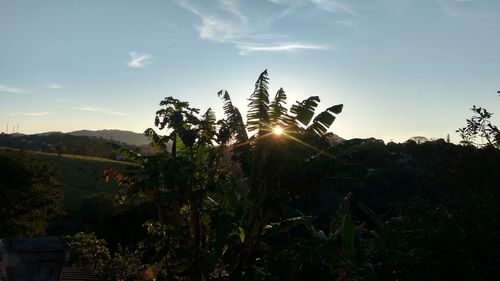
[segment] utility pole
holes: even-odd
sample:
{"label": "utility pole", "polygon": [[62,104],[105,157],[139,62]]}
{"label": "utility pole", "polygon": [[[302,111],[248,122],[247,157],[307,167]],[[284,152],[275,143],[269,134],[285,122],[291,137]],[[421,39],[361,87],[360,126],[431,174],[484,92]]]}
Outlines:
{"label": "utility pole", "polygon": [[9,127],[7,122],[6,127],[6,132],[5,130],[6,134],[8,134],[8,129]]}

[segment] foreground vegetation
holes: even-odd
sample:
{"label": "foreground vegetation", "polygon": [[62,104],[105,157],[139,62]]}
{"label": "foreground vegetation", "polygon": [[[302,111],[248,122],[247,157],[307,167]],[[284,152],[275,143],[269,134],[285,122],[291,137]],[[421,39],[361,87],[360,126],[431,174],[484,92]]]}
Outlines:
{"label": "foreground vegetation", "polygon": [[[484,126],[493,137],[487,136],[490,142],[479,148],[469,142],[460,146],[441,140],[418,143],[412,140],[400,144],[383,142],[375,139],[354,139],[335,144],[327,131],[342,110],[342,105],[335,105],[316,115],[319,98],[313,97],[294,103],[289,110],[285,107],[286,95],[281,88],[273,98],[269,97],[267,72],[263,72],[256,82],[249,106],[246,124],[226,91],[218,92],[224,103],[225,118],[217,120],[211,108],[202,114],[187,103],[168,96],[162,101],[154,122],[165,135],[148,128],[146,132],[157,154],[143,156],[127,149],[123,151],[135,164],[124,170],[113,168],[106,171],[107,179],[120,185],[113,196],[102,194],[86,200],[80,210],[84,223],[71,229],[53,226],[53,231],[70,235],[72,263],[91,267],[105,280],[425,280],[496,280],[500,273],[500,204],[500,154],[494,126]],[[471,119],[461,133],[481,136],[481,129],[474,130],[476,124],[482,124],[479,119]]]}

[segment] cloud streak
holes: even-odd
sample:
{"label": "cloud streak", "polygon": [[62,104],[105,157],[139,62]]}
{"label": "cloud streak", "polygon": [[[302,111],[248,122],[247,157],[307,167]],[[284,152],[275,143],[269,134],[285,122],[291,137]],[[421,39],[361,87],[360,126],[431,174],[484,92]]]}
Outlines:
{"label": "cloud streak", "polygon": [[304,50],[324,50],[329,49],[329,47],[320,45],[309,44],[299,43],[282,43],[284,44],[264,45],[255,45],[247,44],[237,45],[237,47],[240,51],[240,55],[244,55],[255,52],[290,52]]}
{"label": "cloud streak", "polygon": [[126,116],[127,114],[120,112],[103,108],[101,107],[89,106],[76,101],[71,100],[62,98],[56,98],[52,100],[62,103],[68,104],[72,104],[75,106],[70,108],[72,109],[89,112],[101,113],[118,116]]}
{"label": "cloud streak", "polygon": [[125,113],[109,110],[97,107],[77,107],[73,109],[75,109],[83,111],[94,112],[109,114],[112,115],[123,116],[127,115]]}
{"label": "cloud streak", "polygon": [[[277,34],[261,32],[269,27],[269,19],[250,17],[243,12],[248,10],[240,6],[246,2],[238,2],[234,0],[217,0],[217,4],[212,6],[205,6],[195,5],[187,0],[175,0],[178,6],[186,10],[199,17],[201,24],[195,25],[200,39],[221,43],[231,44],[238,50],[240,55],[245,55],[253,53],[274,52],[283,52],[330,49],[324,45],[298,40],[283,40],[283,38],[290,38],[285,34]],[[314,5],[331,10],[347,10],[340,5],[336,5],[337,1],[315,0]],[[294,7],[304,1],[270,0],[272,2],[279,5],[287,5]],[[274,18],[279,18],[284,17],[284,15],[277,14]],[[296,43],[298,41],[303,43]]]}
{"label": "cloud streak", "polygon": [[437,3],[443,14],[451,18],[464,21],[472,21],[480,23],[489,23],[497,25],[499,21],[500,17],[500,11],[497,9],[492,9],[485,4],[486,2],[477,1],[469,0],[436,0]]}
{"label": "cloud streak", "polygon": [[348,5],[335,0],[311,0],[312,3],[316,5],[316,7],[322,10],[333,13],[344,13],[354,15],[355,13],[353,9],[349,6]]}
{"label": "cloud streak", "polygon": [[278,5],[287,6],[289,7],[281,14],[286,16],[298,11],[302,8],[312,7],[326,12],[333,13],[344,14],[355,15],[356,13],[353,8],[349,5],[342,1],[336,0],[268,0],[268,1]]}
{"label": "cloud streak", "polygon": [[135,52],[130,52],[130,61],[128,62],[128,66],[131,68],[136,69],[143,68],[152,63],[152,61],[153,57],[151,55],[143,54],[138,54]]}
{"label": "cloud streak", "polygon": [[16,94],[25,92],[26,90],[21,88],[8,86],[3,84],[0,84],[0,92],[8,93],[12,93]]}

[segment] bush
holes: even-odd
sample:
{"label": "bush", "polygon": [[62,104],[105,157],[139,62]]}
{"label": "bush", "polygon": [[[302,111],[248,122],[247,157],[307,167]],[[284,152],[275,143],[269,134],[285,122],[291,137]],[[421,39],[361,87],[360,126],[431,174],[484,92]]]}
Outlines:
{"label": "bush", "polygon": [[54,167],[39,162],[38,160],[22,151],[6,150],[0,148],[0,237],[13,236],[44,236],[49,220],[63,213],[62,200],[63,196],[61,183],[57,180],[58,172]]}

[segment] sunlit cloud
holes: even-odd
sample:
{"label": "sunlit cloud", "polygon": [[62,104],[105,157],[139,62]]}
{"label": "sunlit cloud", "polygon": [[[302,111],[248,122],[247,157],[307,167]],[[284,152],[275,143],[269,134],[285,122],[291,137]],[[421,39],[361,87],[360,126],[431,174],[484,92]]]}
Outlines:
{"label": "sunlit cloud", "polygon": [[135,52],[130,52],[130,61],[128,62],[128,66],[131,68],[137,69],[138,68],[143,68],[148,65],[152,63],[152,61],[153,57],[151,55],[143,54],[138,54]]}
{"label": "sunlit cloud", "polygon": [[103,113],[113,115],[121,116],[125,116],[126,115],[125,113],[109,110],[97,107],[77,107],[73,109],[75,109],[85,111]]}
{"label": "sunlit cloud", "polygon": [[21,93],[26,91],[25,89],[21,88],[8,86],[3,84],[0,84],[0,92],[9,93]]}
{"label": "sunlit cloud", "polygon": [[256,52],[288,52],[304,50],[321,50],[330,49],[326,46],[309,44],[297,43],[284,43],[286,44],[264,45],[255,45],[247,44],[237,45],[241,55],[245,55],[249,53]]}
{"label": "sunlit cloud", "polygon": [[60,84],[53,82],[51,83],[47,86],[47,88],[52,89],[61,89],[66,88]]}

